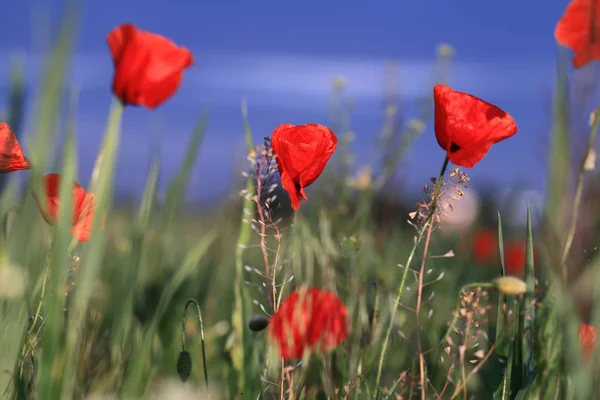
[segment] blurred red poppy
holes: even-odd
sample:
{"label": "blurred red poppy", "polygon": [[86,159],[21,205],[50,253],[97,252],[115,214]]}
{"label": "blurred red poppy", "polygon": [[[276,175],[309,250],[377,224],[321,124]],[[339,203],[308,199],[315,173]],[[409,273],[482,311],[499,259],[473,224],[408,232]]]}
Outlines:
{"label": "blurred red poppy", "polygon": [[596,0],[574,0],[570,2],[555,28],[555,38],[558,43],[572,50],[575,54],[573,61],[573,65],[577,69],[593,61],[600,60],[600,1]]}
{"label": "blurred red poppy", "polygon": [[1,150],[0,155],[0,172],[5,173],[21,170],[27,170],[31,168],[30,162],[24,155],[21,147],[14,133],[6,122],[0,122],[0,146]]}
{"label": "blurred red poppy", "polygon": [[597,331],[595,327],[582,323],[581,323],[578,330],[580,345],[583,355],[586,360],[593,354],[597,333]]}
{"label": "blurred red poppy", "polygon": [[289,124],[282,124],[274,130],[271,141],[272,149],[275,154],[283,188],[288,192],[293,210],[299,210],[301,200],[308,200],[304,189],[314,182],[324,170],[325,166],[337,147],[338,141],[334,133],[327,127],[316,124],[309,124],[296,126]]}
{"label": "blurred red poppy", "polygon": [[269,323],[269,338],[278,344],[281,356],[285,359],[301,359],[306,350],[311,350],[319,352],[327,352],[333,350],[346,339],[349,333],[347,309],[339,298],[332,292],[315,288],[305,290],[295,291],[283,301],[279,309]]}
{"label": "blurred red poppy", "polygon": [[478,264],[486,264],[494,261],[498,251],[498,239],[497,234],[493,230],[486,228],[481,228],[475,235],[472,245],[472,253],[473,257]]}
{"label": "blurred red poppy", "polygon": [[[72,235],[81,242],[85,242],[89,240],[93,224],[95,206],[96,198],[94,194],[88,193],[77,182],[73,182],[73,191],[72,208],[73,214]],[[61,174],[50,174],[43,177],[44,196],[34,195],[42,216],[48,224],[53,225],[57,223],[60,204],[59,194],[61,177]]]}
{"label": "blurred red poppy", "polygon": [[487,153],[492,145],[516,134],[518,129],[516,123],[510,115],[494,105],[468,94],[456,91],[445,85],[438,84],[434,88],[435,122],[435,132],[438,143],[445,151],[453,164],[470,168],[479,162]]}
{"label": "blurred red poppy", "polygon": [[172,96],[179,87],[183,77],[183,71],[192,65],[194,60],[191,52],[185,48],[179,47],[169,40],[159,35],[137,29],[133,24],[125,24],[116,28],[108,34],[107,39],[114,63],[115,69],[112,92],[126,105],[130,104],[154,109]]}

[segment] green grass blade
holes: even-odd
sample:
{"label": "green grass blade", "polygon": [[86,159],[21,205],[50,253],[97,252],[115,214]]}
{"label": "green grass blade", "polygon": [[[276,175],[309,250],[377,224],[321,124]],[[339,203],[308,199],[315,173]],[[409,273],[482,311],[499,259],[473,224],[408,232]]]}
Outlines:
{"label": "green grass blade", "polygon": [[[246,247],[250,241],[251,231],[249,220],[256,212],[256,203],[250,199],[255,190],[255,184],[254,179],[251,175],[246,182],[246,196],[244,197],[240,228],[238,239],[236,245],[235,268],[234,297],[234,308],[232,312],[232,325],[235,339],[232,346],[229,350],[237,377],[237,391],[246,392],[246,364],[250,357],[246,324],[248,312],[247,291],[244,281],[243,255]],[[249,125],[246,105],[244,101],[242,108],[245,138],[249,152],[254,151],[254,147],[251,130]]]}
{"label": "green grass blade", "polygon": [[533,246],[533,241],[531,223],[530,207],[528,205],[527,212],[526,255],[525,274],[525,281],[527,285],[527,292],[524,296],[523,305],[524,308],[521,316],[522,320],[523,335],[523,381],[526,385],[532,382],[532,373],[535,367],[534,357],[533,353],[535,321],[535,272]]}
{"label": "green grass blade", "polygon": [[53,244],[52,244],[50,265],[44,303],[43,351],[40,361],[36,392],[52,398],[61,398],[61,385],[63,381],[66,364],[70,361],[65,359],[62,351],[64,338],[63,334],[65,297],[60,288],[66,281],[69,272],[68,253],[71,241],[71,232],[73,217],[73,182],[76,177],[76,168],[77,162],[75,152],[75,145],[74,132],[71,128],[67,133],[64,155],[64,163],[59,194],[60,198],[59,211],[59,218]]}
{"label": "green grass blade", "polygon": [[[87,244],[81,258],[81,266],[70,310],[70,319],[65,346],[62,352],[69,363],[76,365],[78,358],[77,347],[89,300],[93,293],[93,285],[96,280],[104,258],[106,238],[106,229],[101,229],[105,212],[108,216],[110,210],[114,188],[114,180],[116,161],[120,138],[121,119],[124,108],[120,101],[115,99],[111,108],[101,151],[98,157],[102,160],[100,164],[97,185],[95,185],[96,207],[94,214],[94,221],[90,240]],[[72,389],[69,384],[62,393],[63,398],[72,396]]]}
{"label": "green grass blade", "polygon": [[[24,60],[20,57],[11,58],[11,75],[8,99],[8,109],[7,122],[19,140],[22,136],[22,127],[24,119],[25,107],[25,86],[26,86],[24,70]],[[6,185],[7,175],[3,174],[0,174],[0,194]]]}
{"label": "green grass blade", "polygon": [[[496,346],[495,351],[497,357],[504,361],[504,371],[500,385],[494,394],[494,399],[497,400],[499,399],[504,400],[508,399],[510,394],[511,380],[510,382],[512,357],[511,347],[505,322],[507,317],[505,310],[506,304],[506,300],[504,295],[498,293],[497,319],[495,341]],[[501,276],[505,276],[504,246],[503,243],[503,233],[501,216],[498,211],[498,240],[500,259],[500,272]]]}
{"label": "green grass blade", "polygon": [[167,191],[163,214],[164,222],[165,226],[169,226],[182,206],[187,186],[203,139],[208,119],[206,115],[202,115],[199,120],[195,128],[187,148],[187,150],[180,172],[171,182]]}
{"label": "green grass blade", "polygon": [[203,236],[191,250],[187,254],[182,264],[172,279],[167,285],[160,298],[155,314],[149,327],[145,330],[142,342],[134,353],[127,377],[124,383],[122,395],[126,398],[139,398],[144,395],[149,381],[148,372],[150,367],[149,363],[152,358],[152,344],[155,336],[158,323],[165,313],[170,302],[175,292],[182,284],[185,280],[190,278],[196,271],[200,262],[211,245],[215,240],[217,236],[215,231],[211,231]]}

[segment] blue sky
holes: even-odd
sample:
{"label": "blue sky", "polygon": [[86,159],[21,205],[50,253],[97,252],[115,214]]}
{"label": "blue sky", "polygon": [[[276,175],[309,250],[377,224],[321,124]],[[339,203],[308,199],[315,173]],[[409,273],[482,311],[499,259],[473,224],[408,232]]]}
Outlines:
{"label": "blue sky", "polygon": [[[554,25],[568,3],[562,0],[508,0],[493,4],[479,0],[444,1],[440,0],[364,2],[330,1],[277,2],[273,1],[249,2],[180,0],[175,1],[105,0],[86,2],[70,81],[81,88],[77,133],[80,155],[80,181],[87,182],[98,149],[110,100],[112,65],[105,41],[106,33],[121,23],[132,22],[145,29],[165,35],[195,53],[196,64],[186,72],[180,92],[156,112],[130,108],[125,116],[117,185],[120,191],[140,192],[147,170],[149,149],[153,140],[161,143],[164,173],[169,175],[176,170],[197,116],[203,111],[210,111],[211,118],[190,194],[204,198],[223,193],[239,174],[245,159],[240,108],[241,98],[247,98],[251,125],[257,139],[268,136],[279,123],[300,124],[310,122],[327,124],[332,79],[339,75],[348,79],[348,93],[357,102],[352,120],[357,166],[372,160],[371,142],[381,127],[384,77],[387,66],[394,61],[399,67],[398,90],[402,96],[403,109],[414,112],[414,101],[432,91],[431,71],[436,60],[436,45],[448,42],[457,50],[450,85],[458,90],[470,92],[505,109],[516,119],[520,132],[513,138],[495,146],[485,159],[470,172],[473,182],[494,182],[499,188],[525,187],[541,190],[545,173],[545,142],[550,129],[549,116],[557,50],[553,35]],[[0,25],[0,57],[5,60],[18,52],[26,58],[26,72],[34,95],[44,50],[48,45],[49,29],[56,26],[64,1],[21,1],[12,3],[10,14]],[[412,149],[403,168],[408,189],[418,188],[436,174],[443,158],[430,124]],[[0,89],[4,94],[8,75],[8,61],[0,63]],[[581,71],[576,80],[595,78],[589,71]]]}

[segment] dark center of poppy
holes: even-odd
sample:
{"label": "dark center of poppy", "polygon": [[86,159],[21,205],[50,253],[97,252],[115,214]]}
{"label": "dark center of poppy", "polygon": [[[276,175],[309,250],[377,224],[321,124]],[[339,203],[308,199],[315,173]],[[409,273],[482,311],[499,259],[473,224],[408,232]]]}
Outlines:
{"label": "dark center of poppy", "polygon": [[296,183],[295,186],[295,187],[297,190],[301,190],[301,185]]}
{"label": "dark center of poppy", "polygon": [[456,143],[452,142],[451,141],[450,149],[450,153],[453,153],[459,150],[460,150],[460,145],[459,147]]}

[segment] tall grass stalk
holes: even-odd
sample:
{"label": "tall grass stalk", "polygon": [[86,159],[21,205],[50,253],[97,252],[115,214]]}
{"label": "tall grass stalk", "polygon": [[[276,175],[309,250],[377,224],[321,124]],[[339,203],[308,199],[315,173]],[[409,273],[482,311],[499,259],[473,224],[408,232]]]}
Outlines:
{"label": "tall grass stalk", "polygon": [[444,161],[439,175],[436,182],[436,185],[432,200],[432,204],[428,216],[420,230],[416,240],[408,257],[398,289],[397,295],[392,309],[390,315],[390,321],[384,337],[383,343],[379,359],[374,391],[373,392],[373,399],[377,400],[380,388],[381,375],[389,341],[395,322],[395,317],[405,286],[407,276],[413,259],[417,249],[430,223],[431,223],[437,208],[437,201],[440,191],[445,173],[450,160],[447,156]]}

